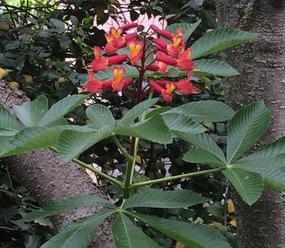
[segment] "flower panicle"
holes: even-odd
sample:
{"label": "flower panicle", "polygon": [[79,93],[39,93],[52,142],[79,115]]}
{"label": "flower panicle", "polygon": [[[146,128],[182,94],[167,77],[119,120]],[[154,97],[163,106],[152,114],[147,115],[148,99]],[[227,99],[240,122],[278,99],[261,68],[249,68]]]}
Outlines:
{"label": "flower panicle", "polygon": [[[120,64],[126,63],[135,67],[140,71],[140,75],[144,75],[147,70],[157,72],[165,75],[170,67],[176,67],[180,70],[188,73],[188,77],[175,82],[164,80],[149,80],[148,87],[159,93],[166,102],[170,102],[173,98],[173,93],[184,94],[194,94],[200,91],[190,82],[195,65],[191,58],[191,49],[186,47],[183,37],[184,31],[182,28],[177,29],[176,34],[172,33],[165,29],[161,29],[154,25],[150,25],[151,34],[142,33],[140,37],[137,32],[127,32],[131,29],[139,27],[137,23],[128,23],[118,28],[112,27],[109,32],[105,34],[107,44],[102,48],[95,46],[93,50],[94,58],[91,64],[87,67],[89,78],[85,90],[89,92],[99,93],[104,89],[109,88],[116,92],[121,91],[137,81],[132,78],[126,76],[126,68]],[[94,77],[94,73],[104,70],[112,66],[113,79],[106,81],[99,80]],[[153,54],[155,59],[151,62],[145,63],[148,57]],[[119,53],[121,48],[126,48],[123,53]],[[152,41],[151,45],[146,43],[146,41]],[[138,88],[133,92],[139,92]],[[144,80],[143,77],[137,80]],[[140,89],[142,93],[145,89]],[[165,39],[160,39],[161,36]]]}

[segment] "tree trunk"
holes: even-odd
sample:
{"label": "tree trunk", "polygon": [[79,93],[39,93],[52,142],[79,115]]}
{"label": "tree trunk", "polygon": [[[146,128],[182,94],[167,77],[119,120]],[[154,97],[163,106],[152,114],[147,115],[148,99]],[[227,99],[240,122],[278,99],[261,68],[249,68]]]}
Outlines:
{"label": "tree trunk", "polygon": [[[224,54],[226,60],[240,71],[241,76],[227,79],[225,83],[225,101],[236,109],[253,101],[259,99],[263,99],[272,112],[272,123],[270,129],[263,138],[261,143],[272,141],[284,135],[285,131],[285,18],[285,0],[216,0],[218,19],[219,26],[223,26],[236,27],[248,31],[256,32],[260,34],[258,41],[243,46],[239,46]],[[237,200],[238,230],[238,242],[240,248],[285,248],[285,203],[284,194],[280,193],[268,188],[266,188],[261,199],[251,207],[248,206],[240,200]]]}
{"label": "tree trunk", "polygon": [[[96,188],[85,171],[75,164],[71,162],[67,163],[60,159],[55,152],[47,150],[41,151],[28,153],[6,158],[2,162],[8,165],[13,173],[24,185],[40,204],[51,199],[59,199],[68,196],[80,194],[96,195],[101,197],[105,196],[100,189]],[[52,220],[54,225],[59,229],[66,227],[69,224],[80,218],[85,217],[99,210],[99,207],[86,207],[68,211],[64,214],[56,215]],[[13,104],[20,104],[29,100],[25,96],[23,92],[16,90],[11,90],[4,81],[0,82],[0,104],[1,104],[10,109]],[[99,231],[91,247],[113,248],[112,235],[110,229],[110,222],[107,221]]]}

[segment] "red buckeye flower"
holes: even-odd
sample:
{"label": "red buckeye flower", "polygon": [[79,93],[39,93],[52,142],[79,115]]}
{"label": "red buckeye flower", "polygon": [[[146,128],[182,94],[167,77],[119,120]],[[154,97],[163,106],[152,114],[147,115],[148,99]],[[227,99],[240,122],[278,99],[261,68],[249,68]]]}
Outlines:
{"label": "red buckeye flower", "polygon": [[175,91],[181,94],[188,94],[199,93],[200,91],[187,79],[182,79],[177,82],[173,82],[165,80],[153,80],[149,83],[152,88],[156,91],[160,93],[165,101],[168,102],[172,101],[174,91]]}
{"label": "red buckeye flower", "polygon": [[126,46],[127,42],[137,37],[137,33],[123,35],[124,32],[130,29],[138,26],[138,24],[136,23],[130,23],[122,26],[117,29],[113,27],[110,30],[110,32],[105,34],[105,37],[107,41],[107,43],[105,47],[105,52],[108,54],[113,54],[117,52],[117,50]]}
{"label": "red buckeye flower", "polygon": [[143,42],[138,41],[134,40],[133,40],[128,43],[128,47],[130,51],[130,57],[131,63],[132,65],[136,65],[139,59],[141,59],[142,55],[143,46]]}
{"label": "red buckeye flower", "polygon": [[109,66],[115,64],[119,64],[128,59],[128,58],[127,54],[122,54],[109,57],[102,57],[101,54],[101,49],[98,47],[94,47],[94,50],[93,48],[95,58],[92,63],[92,69],[97,72],[98,71],[105,70]]}
{"label": "red buckeye flower", "polygon": [[156,60],[159,61],[163,62],[169,65],[176,66],[182,71],[186,71],[189,72],[189,76],[193,74],[192,73],[194,69],[194,64],[192,60],[190,59],[191,57],[191,51],[189,47],[181,56],[176,59],[164,53],[160,52],[156,54]]}
{"label": "red buckeye flower", "polygon": [[166,30],[162,30],[160,29],[156,26],[152,24],[151,26],[150,24],[150,27],[155,33],[160,35],[163,36],[163,37],[171,40],[173,36],[174,35],[170,32]]}
{"label": "red buckeye flower", "polygon": [[167,64],[163,62],[159,61],[155,61],[155,62],[151,64],[148,67],[147,65],[147,69],[152,71],[156,71],[160,73],[166,73],[167,71]]}
{"label": "red buckeye flower", "polygon": [[105,81],[96,80],[94,76],[94,74],[92,70],[90,70],[88,71],[89,79],[86,86],[85,87],[84,91],[95,93],[99,93],[105,88],[110,88],[112,85],[112,81]]}
{"label": "red buckeye flower", "polygon": [[131,78],[124,78],[125,72],[126,72],[124,68],[116,66],[116,67],[113,68],[113,72],[114,78],[112,82],[112,87],[114,91],[120,91],[124,88],[128,87],[128,85],[132,83],[133,79]]}

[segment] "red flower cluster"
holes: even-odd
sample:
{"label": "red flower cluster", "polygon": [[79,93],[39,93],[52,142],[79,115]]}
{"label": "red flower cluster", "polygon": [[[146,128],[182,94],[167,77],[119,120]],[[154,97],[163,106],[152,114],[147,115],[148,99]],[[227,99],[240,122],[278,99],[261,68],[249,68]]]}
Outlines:
{"label": "red flower cluster", "polygon": [[[89,79],[87,84],[85,90],[89,92],[99,93],[106,88],[111,88],[115,91],[122,91],[135,81],[131,78],[125,78],[126,71],[124,67],[118,65],[125,62],[137,68],[142,76],[138,79],[140,88],[138,92],[144,92],[145,88],[141,89],[144,74],[147,70],[156,71],[163,74],[167,72],[167,66],[175,66],[181,70],[188,72],[188,78],[182,79],[177,82],[173,82],[164,80],[150,80],[146,88],[150,88],[160,93],[165,101],[170,102],[173,98],[173,93],[176,92],[182,94],[191,94],[199,92],[190,81],[194,67],[191,57],[191,50],[185,48],[185,42],[183,39],[183,29],[178,29],[175,35],[166,30],[162,30],[151,24],[151,29],[158,35],[166,38],[169,42],[153,37],[142,32],[142,40],[135,31],[135,33],[126,33],[129,29],[137,27],[138,23],[130,23],[116,29],[112,28],[105,36],[107,43],[104,49],[105,55],[102,57],[102,50],[98,47],[94,47],[94,59],[92,63],[88,68]],[[103,81],[95,79],[94,72],[102,71],[113,65],[117,65],[113,67],[113,80]],[[128,54],[118,54],[118,50],[126,46],[129,50]],[[147,59],[152,53],[156,54],[153,62],[146,64]],[[152,41],[155,45],[152,50],[153,45],[146,45],[147,40]]]}

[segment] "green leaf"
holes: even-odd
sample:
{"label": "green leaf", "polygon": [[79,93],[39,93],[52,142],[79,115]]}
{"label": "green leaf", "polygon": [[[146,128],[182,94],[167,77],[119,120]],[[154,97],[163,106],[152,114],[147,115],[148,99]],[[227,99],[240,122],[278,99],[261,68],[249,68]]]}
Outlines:
{"label": "green leaf", "polygon": [[223,171],[223,173],[231,183],[237,191],[241,197],[247,204],[251,205],[257,201],[260,197],[262,193],[263,186],[263,182],[262,178],[259,174],[251,172],[248,171],[240,168],[231,167]]}
{"label": "green leaf", "polygon": [[195,76],[234,76],[239,75],[239,72],[233,68],[233,67],[226,63],[225,62],[214,59],[199,59],[201,60],[196,60],[194,61],[195,67],[193,74]]}
{"label": "green leaf", "polygon": [[229,28],[220,28],[207,33],[199,39],[191,46],[192,52],[191,58],[196,59],[200,57],[215,53],[222,50],[235,46],[239,44],[247,43],[247,42],[255,40],[257,38],[257,34],[255,33],[246,32],[235,29]]}
{"label": "green leaf", "polygon": [[202,133],[208,130],[198,123],[194,121],[193,121],[191,117],[180,114],[171,113],[169,114],[163,114],[162,116],[165,122],[168,127],[174,134],[179,133],[182,135],[184,134],[182,133],[193,134]]}
{"label": "green leaf", "polygon": [[192,149],[185,153],[183,157],[183,160],[187,162],[194,163],[205,164],[213,166],[211,167],[224,166],[224,163],[219,160],[216,156],[206,150],[199,148],[192,148]]}
{"label": "green leaf", "polygon": [[256,172],[258,173],[258,169],[266,169],[266,168],[270,169],[274,169],[280,167],[285,167],[285,154],[274,157],[267,157],[262,159],[256,158],[258,159],[252,159],[246,160],[245,158],[241,160],[236,161],[233,165],[236,167],[242,168],[245,169],[251,169],[251,168]]}
{"label": "green leaf", "polygon": [[269,111],[266,107],[262,101],[258,101],[246,106],[238,111],[230,122],[229,125],[227,141],[227,159],[228,163],[232,163],[242,155],[258,141],[266,130],[269,124],[271,116]]}
{"label": "green leaf", "polygon": [[87,116],[94,124],[97,128],[101,128],[102,127],[107,126],[113,129],[114,127],[115,129],[115,120],[113,116],[111,111],[106,107],[103,105],[99,104],[96,104],[89,106],[86,111]]}
{"label": "green leaf", "polygon": [[53,128],[45,128],[29,127],[31,128],[26,128],[17,133],[14,138],[10,140],[10,141],[0,155],[0,157],[3,157],[15,155],[44,148],[46,148],[53,147],[56,143],[61,132],[61,129],[55,127]]}
{"label": "green leaf", "polygon": [[72,225],[68,227],[53,237],[41,246],[40,248],[87,248],[89,244],[94,237],[94,235],[99,225],[101,225],[107,217],[114,213],[114,210],[108,210],[102,211],[97,213],[78,223]]}
{"label": "green leaf", "polygon": [[48,100],[45,95],[40,95],[42,96],[37,97],[34,101],[25,103],[22,105],[16,105],[13,107],[17,116],[25,126],[30,127],[36,127],[38,123],[43,116],[48,110]]}
{"label": "green leaf", "polygon": [[239,160],[239,161],[258,160],[273,159],[283,154],[285,154],[285,137],[283,137],[265,146],[251,154]]}
{"label": "green leaf", "polygon": [[139,122],[129,126],[119,125],[115,130],[115,134],[118,135],[124,135],[136,137],[155,142],[162,144],[168,144],[172,143],[173,139],[172,134],[161,116],[157,115],[152,118]]}
{"label": "green leaf", "polygon": [[56,148],[62,159],[66,161],[70,160],[75,157],[82,153],[84,151],[98,142],[102,140],[111,136],[113,130],[108,127],[103,127],[93,132],[80,132],[69,130],[62,132],[62,133],[59,138],[57,143]]}
{"label": "green leaf", "polygon": [[86,95],[73,95],[65,97],[56,103],[45,113],[41,119],[38,124],[40,126],[50,126],[52,125],[63,117],[77,106],[83,102],[88,96]]}
{"label": "green leaf", "polygon": [[112,227],[112,231],[116,248],[163,248],[159,245],[140,230],[137,226],[133,224],[129,218],[127,216],[120,212],[117,217],[115,222]]}
{"label": "green leaf", "polygon": [[194,248],[232,248],[227,242],[225,238],[218,232],[211,229],[204,225],[172,220],[165,219],[159,218],[155,216],[150,216],[137,213],[131,213],[141,221],[156,229],[162,233],[170,237],[175,240],[179,241],[189,247]]}
{"label": "green leaf", "polygon": [[194,120],[199,122],[206,121],[214,121],[212,122],[226,121],[232,118],[234,114],[234,111],[227,105],[218,101],[209,100],[205,101],[200,101],[188,103],[182,105],[165,112],[165,114],[172,113],[181,113],[192,118]]}
{"label": "green leaf", "polygon": [[158,101],[158,98],[153,98],[144,101],[140,103],[135,106],[125,114],[121,120],[119,120],[118,125],[128,125],[133,123],[135,119],[136,119],[140,116],[151,107]]}
{"label": "green leaf", "polygon": [[171,33],[176,34],[178,29],[181,28],[183,28],[184,32],[183,36],[183,40],[185,40],[186,41],[191,35],[199,25],[201,22],[201,20],[200,20],[197,22],[192,24],[188,23],[178,23],[172,24],[166,27],[166,30],[170,31]]}
{"label": "green leaf", "polygon": [[202,203],[207,202],[209,199],[201,196],[193,191],[187,190],[163,191],[156,189],[151,188],[143,190],[127,199],[123,206],[124,209],[131,208],[139,207],[162,208],[184,208],[196,205]]}
{"label": "green leaf", "polygon": [[101,206],[105,207],[114,208],[115,206],[109,201],[105,199],[96,196],[86,195],[76,195],[78,196],[74,196],[62,199],[53,200],[44,205],[44,207],[38,210],[35,210],[31,212],[27,213],[23,215],[25,221],[30,221],[35,220],[40,218],[44,218],[49,216],[57,214],[65,210],[66,210],[79,207],[94,206]]}
{"label": "green leaf", "polygon": [[223,152],[217,145],[211,137],[207,134],[202,133],[204,134],[188,135],[184,135],[180,136],[180,138],[192,144],[198,148],[205,151],[208,157],[210,156],[215,158],[215,164],[223,166],[224,165],[226,165],[226,160]]}
{"label": "green leaf", "polygon": [[18,130],[22,128],[20,124],[10,113],[10,112],[1,105],[0,106],[0,129],[8,131],[10,130],[11,131]]}

